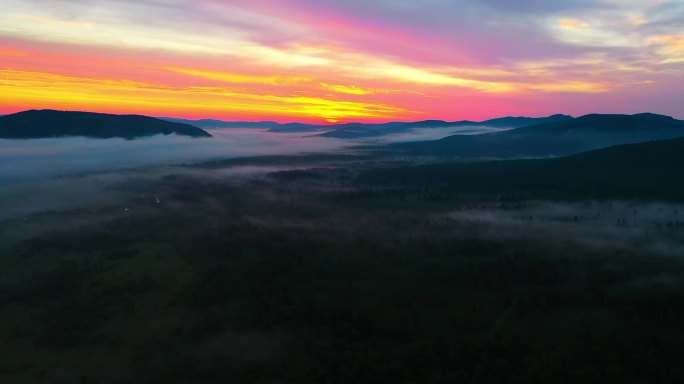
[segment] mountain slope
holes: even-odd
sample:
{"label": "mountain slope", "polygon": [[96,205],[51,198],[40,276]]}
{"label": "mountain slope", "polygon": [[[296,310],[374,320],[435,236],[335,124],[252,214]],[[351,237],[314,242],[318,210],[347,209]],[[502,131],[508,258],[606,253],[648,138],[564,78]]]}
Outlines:
{"label": "mountain slope", "polygon": [[48,138],[70,136],[79,136],[95,138],[120,138],[131,139],[159,134],[167,135],[174,134],[192,137],[212,137],[209,133],[201,129],[190,125],[171,122],[145,116],[135,115],[117,115],[83,112],[74,112],[47,110],[32,110],[0,117],[0,138],[15,139]]}
{"label": "mountain slope", "polygon": [[350,139],[377,137],[424,128],[475,127],[482,126],[500,128],[517,128],[537,124],[569,120],[573,117],[559,114],[541,118],[521,117],[503,117],[480,122],[464,121],[449,122],[440,120],[429,120],[410,122],[364,123],[348,123],[329,125],[311,124],[294,122],[290,123],[280,123],[272,121],[247,122],[241,121],[227,121],[211,119],[190,120],[177,118],[163,117],[159,119],[167,121],[186,124],[202,128],[245,128],[266,129],[271,132],[282,133],[304,133],[309,132],[313,133],[322,132],[319,136],[331,138]]}
{"label": "mountain slope", "polygon": [[616,145],[672,138],[684,136],[684,122],[667,116],[651,114],[639,114],[635,115],[588,115],[575,119],[530,126],[508,131],[469,136],[461,135],[450,136],[440,140],[397,144],[392,148],[415,154],[449,155],[470,158],[478,158],[495,157],[500,158],[561,156]]}
{"label": "mountain slope", "polygon": [[364,173],[358,179],[362,184],[417,188],[441,188],[456,193],[483,193],[504,196],[525,196],[529,198],[555,197],[570,198],[631,198],[660,199],[684,201],[684,137],[666,140],[617,146],[560,158],[528,160],[516,160],[443,164],[375,170]]}
{"label": "mountain slope", "polygon": [[573,120],[572,116],[560,114],[557,114],[546,117],[539,118],[527,117],[511,117],[513,116],[491,119],[476,124],[497,127],[506,127],[517,128],[540,124],[552,123],[557,122]]}
{"label": "mountain slope", "polygon": [[377,137],[410,131],[415,129],[426,128],[472,127],[518,128],[536,124],[564,121],[573,119],[571,116],[559,114],[541,118],[521,117],[506,117],[487,120],[481,122],[467,121],[460,121],[450,122],[439,120],[428,120],[406,123],[396,122],[381,124],[353,124],[339,125],[328,127],[333,130],[320,135],[324,137],[346,139],[354,139],[372,137]]}

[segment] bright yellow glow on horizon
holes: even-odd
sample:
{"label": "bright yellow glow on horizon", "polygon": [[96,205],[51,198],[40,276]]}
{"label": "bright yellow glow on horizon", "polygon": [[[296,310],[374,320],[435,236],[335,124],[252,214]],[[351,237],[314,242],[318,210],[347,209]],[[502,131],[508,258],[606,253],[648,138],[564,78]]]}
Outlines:
{"label": "bright yellow glow on horizon", "polygon": [[[122,80],[111,80],[80,78],[55,75],[47,73],[7,70],[0,70],[0,103],[30,103],[37,108],[54,108],[58,109],[79,108],[86,106],[90,109],[108,111],[123,109],[153,115],[171,115],[182,109],[208,114],[217,112],[231,113],[237,116],[249,113],[256,115],[274,115],[293,120],[298,118],[336,120],[347,118],[390,118],[396,116],[410,116],[412,112],[404,109],[379,103],[368,103],[330,100],[313,97],[262,95],[229,91],[221,87],[175,87]],[[192,100],[192,104],[188,104],[188,100]]]}

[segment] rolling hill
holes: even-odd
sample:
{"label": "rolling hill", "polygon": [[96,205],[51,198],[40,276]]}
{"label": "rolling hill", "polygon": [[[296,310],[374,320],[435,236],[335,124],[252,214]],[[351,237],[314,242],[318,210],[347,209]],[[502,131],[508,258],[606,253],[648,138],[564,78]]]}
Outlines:
{"label": "rolling hill", "polygon": [[428,120],[404,123],[400,122],[394,122],[382,124],[366,124],[354,123],[331,126],[330,131],[322,134],[320,136],[331,138],[346,139],[356,139],[374,137],[379,137],[424,128],[474,127],[516,128],[545,123],[558,122],[572,120],[572,116],[556,114],[551,116],[539,118],[525,117],[505,117],[487,120],[481,122],[467,121],[459,121],[451,122],[439,120]]}
{"label": "rolling hill", "polygon": [[444,155],[467,158],[518,158],[562,156],[616,145],[666,139],[684,136],[684,122],[667,116],[646,113],[634,115],[588,115],[574,119],[529,126],[507,131],[475,135],[453,135],[440,140],[394,144],[390,148],[411,154]]}
{"label": "rolling hill", "polygon": [[213,129],[232,129],[236,128],[243,129],[247,128],[254,129],[264,129],[273,132],[286,133],[309,132],[320,132],[326,130],[327,125],[320,125],[292,122],[294,123],[280,123],[272,121],[229,121],[210,119],[191,120],[165,117],[161,117],[160,119],[173,122],[186,124],[202,128]]}
{"label": "rolling hill", "polygon": [[372,170],[361,174],[358,179],[361,184],[413,188],[435,188],[457,193],[491,194],[501,196],[518,196],[530,198],[611,198],[684,200],[684,137],[666,140],[616,146],[560,158],[525,160],[513,160],[440,164]]}
{"label": "rolling hill", "polygon": [[212,137],[209,133],[199,128],[189,125],[166,121],[150,117],[138,115],[118,115],[95,113],[46,110],[32,110],[0,117],[0,138],[7,139],[27,139],[78,136],[94,138],[119,138],[132,139],[160,134],[166,135],[173,134],[192,137]]}
{"label": "rolling hill", "polygon": [[265,129],[271,132],[280,133],[320,133],[319,136],[330,138],[345,139],[358,139],[384,136],[424,128],[475,127],[510,128],[517,128],[537,124],[570,120],[571,116],[559,114],[541,118],[523,117],[504,117],[478,122],[468,120],[451,122],[439,120],[429,120],[410,122],[364,123],[347,123],[327,125],[323,124],[312,124],[295,122],[287,123],[281,123],[270,121],[247,122],[243,121],[229,121],[210,119],[190,120],[177,118],[161,117],[162,120],[190,125],[202,128],[224,129],[237,128],[244,128]]}

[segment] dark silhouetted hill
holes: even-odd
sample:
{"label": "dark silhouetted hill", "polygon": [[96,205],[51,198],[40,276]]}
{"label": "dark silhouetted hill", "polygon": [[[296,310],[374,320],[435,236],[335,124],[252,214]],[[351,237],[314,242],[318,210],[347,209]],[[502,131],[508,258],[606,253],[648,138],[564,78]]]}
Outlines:
{"label": "dark silhouetted hill", "polygon": [[325,132],[319,135],[330,138],[351,139],[377,137],[424,128],[473,127],[483,126],[501,128],[517,128],[535,124],[568,120],[573,117],[560,114],[542,118],[520,117],[506,117],[493,119],[480,122],[464,121],[449,122],[440,120],[428,120],[412,122],[362,123],[348,123],[328,125],[301,123],[297,122],[287,123],[280,123],[272,121],[249,122],[243,121],[229,121],[210,119],[191,120],[176,118],[165,117],[159,118],[167,121],[186,124],[202,128],[212,128],[216,129],[227,128],[243,128],[266,129],[271,132],[282,133],[310,133]]}
{"label": "dark silhouetted hill", "polygon": [[282,123],[268,129],[270,132],[285,133],[294,133],[317,132],[321,132],[327,129],[327,125],[320,125],[301,123],[293,122],[295,123]]}
{"label": "dark silhouetted hill", "polygon": [[192,137],[212,137],[209,133],[201,129],[190,125],[171,122],[140,115],[117,115],[96,113],[47,110],[31,110],[0,117],[0,138],[11,139],[26,139],[77,136],[96,138],[119,138],[132,139],[160,134],[166,135],[173,134]]}
{"label": "dark silhouetted hill", "polygon": [[361,184],[386,185],[413,188],[441,188],[456,193],[482,193],[503,196],[519,196],[529,198],[603,198],[660,199],[684,201],[684,138],[672,139],[611,147],[560,158],[525,160],[514,160],[441,164],[373,170],[359,176]]}
{"label": "dark silhouetted hill", "polygon": [[517,128],[524,127],[533,125],[551,123],[573,120],[572,116],[560,114],[557,114],[546,117],[539,118],[527,117],[511,117],[513,116],[491,119],[475,124],[490,126],[506,128],[504,127]]}
{"label": "dark silhouetted hill", "polygon": [[559,114],[541,118],[523,117],[506,117],[493,119],[480,122],[468,121],[467,120],[451,122],[439,120],[427,120],[407,123],[397,122],[382,124],[359,124],[359,123],[339,125],[329,127],[330,131],[320,135],[324,137],[344,139],[355,139],[373,137],[379,137],[424,128],[474,127],[518,128],[536,124],[564,121],[573,119],[571,116]]}
{"label": "dark silhouetted hill", "polygon": [[562,156],[617,145],[665,139],[684,136],[684,122],[667,116],[652,114],[622,115],[603,115],[593,114],[574,119],[529,126],[513,130],[477,135],[456,135],[447,137],[441,140],[395,144],[392,148],[413,154],[447,155],[468,158],[502,158]]}

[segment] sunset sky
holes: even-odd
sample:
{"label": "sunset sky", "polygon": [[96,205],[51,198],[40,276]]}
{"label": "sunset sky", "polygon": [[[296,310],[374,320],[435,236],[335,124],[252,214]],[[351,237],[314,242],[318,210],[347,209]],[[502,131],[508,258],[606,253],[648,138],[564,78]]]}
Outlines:
{"label": "sunset sky", "polygon": [[4,0],[0,6],[0,114],[42,108],[200,118],[321,122],[482,119],[506,115],[526,115],[657,112],[684,118],[684,0],[567,0],[563,1],[455,0]]}

